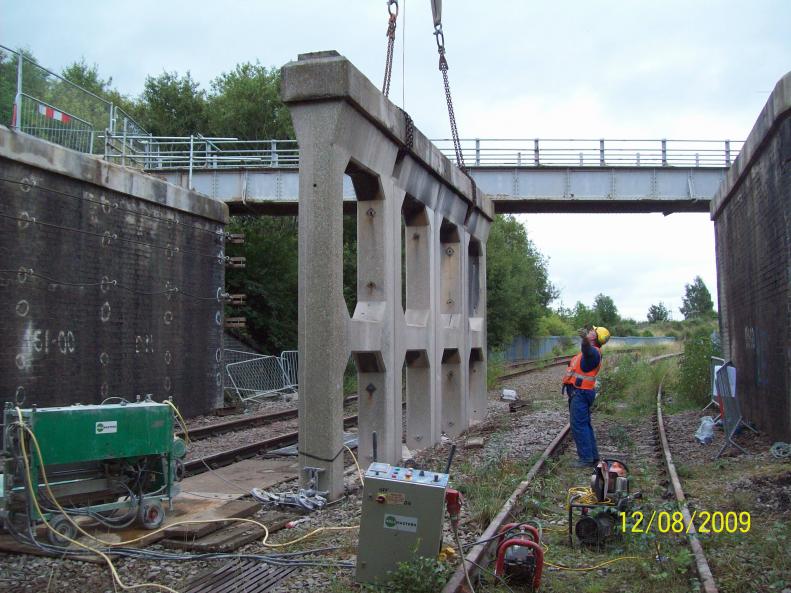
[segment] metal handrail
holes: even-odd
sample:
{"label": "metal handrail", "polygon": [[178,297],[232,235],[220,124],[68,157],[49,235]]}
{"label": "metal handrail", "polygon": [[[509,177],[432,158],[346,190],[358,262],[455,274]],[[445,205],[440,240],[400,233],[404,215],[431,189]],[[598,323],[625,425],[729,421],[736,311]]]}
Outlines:
{"label": "metal handrail", "polygon": [[[650,167],[654,168],[675,167],[729,167],[738,154],[743,142],[725,140],[621,139],[462,139],[462,154],[469,165],[476,167]],[[183,137],[125,134],[122,144],[130,149],[122,154],[107,153],[107,158],[131,166],[152,170],[188,170],[191,185],[193,171],[204,169],[284,168],[294,169],[299,167],[299,148],[296,140],[276,139],[248,140],[208,137],[197,135]],[[441,146],[447,139],[432,140],[452,161],[454,156],[452,146]],[[109,132],[107,138],[108,144],[118,137]]]}

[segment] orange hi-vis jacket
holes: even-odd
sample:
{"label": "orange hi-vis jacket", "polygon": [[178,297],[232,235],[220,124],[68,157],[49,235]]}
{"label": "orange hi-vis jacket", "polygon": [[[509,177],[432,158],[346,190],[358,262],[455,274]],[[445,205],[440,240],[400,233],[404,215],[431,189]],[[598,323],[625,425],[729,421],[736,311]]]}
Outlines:
{"label": "orange hi-vis jacket", "polygon": [[595,388],[595,379],[601,367],[601,351],[599,347],[594,346],[600,355],[600,361],[597,367],[590,371],[584,372],[581,367],[582,353],[577,353],[569,362],[566,373],[563,379],[563,384],[572,386],[579,389],[592,390]]}

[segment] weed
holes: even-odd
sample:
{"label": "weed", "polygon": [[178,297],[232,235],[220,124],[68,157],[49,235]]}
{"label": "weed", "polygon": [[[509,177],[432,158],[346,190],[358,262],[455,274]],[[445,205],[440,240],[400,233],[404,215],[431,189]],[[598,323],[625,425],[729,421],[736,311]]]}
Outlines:
{"label": "weed", "polygon": [[487,389],[490,390],[495,388],[500,378],[504,372],[505,366],[505,358],[503,352],[492,352],[487,359]]}
{"label": "weed", "polygon": [[608,431],[608,436],[617,447],[623,450],[631,449],[633,442],[626,429],[621,425],[612,425]]}
{"label": "weed", "polygon": [[428,558],[416,555],[411,560],[399,563],[396,571],[388,571],[387,579],[384,583],[375,585],[365,585],[362,590],[374,593],[434,593],[442,589],[450,576],[451,568],[447,562],[434,558]]}

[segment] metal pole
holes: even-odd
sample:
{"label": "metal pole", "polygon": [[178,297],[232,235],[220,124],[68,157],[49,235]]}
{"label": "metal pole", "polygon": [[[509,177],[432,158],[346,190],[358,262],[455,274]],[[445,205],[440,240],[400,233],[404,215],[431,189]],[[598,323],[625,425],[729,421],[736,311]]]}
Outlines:
{"label": "metal pole", "polygon": [[480,139],[476,138],[475,141],[475,164],[476,166],[480,166]]}
{"label": "metal pole", "polygon": [[668,166],[667,153],[667,143],[666,139],[662,139],[661,142],[661,154],[662,166]]}
{"label": "metal pole", "polygon": [[193,165],[193,148],[194,136],[190,134],[189,153],[189,158],[188,181],[188,189],[192,189]]}
{"label": "metal pole", "polygon": [[696,152],[695,155],[695,166],[698,167],[700,166],[699,157],[699,153]]}
{"label": "metal pole", "polygon": [[726,139],[725,144],[725,155],[726,165],[729,166],[731,165],[731,160],[730,141]]}
{"label": "metal pole", "polygon": [[22,53],[18,54],[17,79],[17,92],[15,98],[13,109],[12,127],[19,130],[21,126],[20,122],[21,118],[23,83],[23,59]]}
{"label": "metal pole", "polygon": [[534,142],[534,162],[535,166],[539,166],[540,164],[539,140],[540,139],[536,138],[535,137]]}
{"label": "metal pole", "polygon": [[270,160],[271,166],[275,167],[278,166],[278,162],[277,143],[275,139],[271,140],[271,145],[270,149],[271,155]]}
{"label": "metal pole", "polygon": [[122,156],[121,163],[124,168],[125,166],[126,149],[127,137],[127,119],[125,116],[124,121],[123,129],[122,148]]}
{"label": "metal pole", "polygon": [[637,152],[636,155],[636,164],[639,168],[640,164],[640,152]]}
{"label": "metal pole", "polygon": [[600,139],[599,144],[599,148],[600,166],[605,166],[605,158],[604,139]]}
{"label": "metal pole", "polygon": [[110,105],[109,116],[109,130],[110,130],[114,132],[115,131],[114,120],[114,105],[111,101]]}

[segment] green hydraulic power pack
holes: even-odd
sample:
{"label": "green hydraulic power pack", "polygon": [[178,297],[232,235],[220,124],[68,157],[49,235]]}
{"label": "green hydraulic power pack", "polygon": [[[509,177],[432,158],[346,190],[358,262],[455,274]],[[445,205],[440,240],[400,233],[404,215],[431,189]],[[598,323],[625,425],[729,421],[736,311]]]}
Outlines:
{"label": "green hydraulic power pack", "polygon": [[49,532],[51,542],[60,546],[77,533],[72,521],[78,516],[89,516],[109,527],[122,528],[136,522],[149,530],[162,525],[165,514],[163,503],[171,503],[178,492],[178,480],[187,445],[174,434],[174,409],[166,403],[158,403],[147,398],[143,401],[112,404],[20,409],[8,403],[3,412],[3,466],[0,511],[6,530],[19,535],[20,529],[43,518],[56,529]]}

